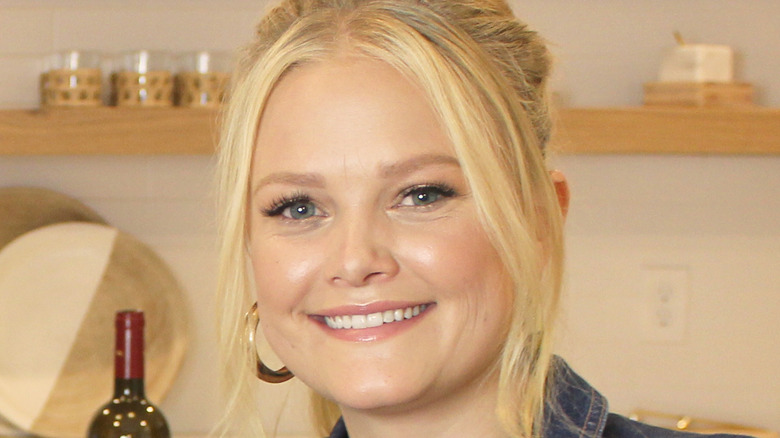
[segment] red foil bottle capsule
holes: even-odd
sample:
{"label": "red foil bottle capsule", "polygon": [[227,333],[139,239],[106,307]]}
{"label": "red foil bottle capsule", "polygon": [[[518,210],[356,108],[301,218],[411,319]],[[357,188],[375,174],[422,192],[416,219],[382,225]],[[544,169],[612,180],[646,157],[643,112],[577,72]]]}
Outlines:
{"label": "red foil bottle capsule", "polygon": [[115,382],[114,398],[96,411],[87,433],[87,438],[170,438],[170,433],[167,423],[161,411],[146,399],[144,383],[144,313],[139,311],[121,311],[116,314]]}

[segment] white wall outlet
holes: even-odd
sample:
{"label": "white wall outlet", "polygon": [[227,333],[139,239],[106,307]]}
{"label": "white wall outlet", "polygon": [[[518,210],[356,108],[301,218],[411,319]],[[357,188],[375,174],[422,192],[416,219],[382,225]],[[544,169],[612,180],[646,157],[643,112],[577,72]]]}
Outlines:
{"label": "white wall outlet", "polygon": [[681,342],[685,339],[688,315],[689,291],[689,269],[684,266],[649,266],[644,268],[644,279],[642,293],[641,313],[642,317],[640,318],[644,340],[654,342]]}

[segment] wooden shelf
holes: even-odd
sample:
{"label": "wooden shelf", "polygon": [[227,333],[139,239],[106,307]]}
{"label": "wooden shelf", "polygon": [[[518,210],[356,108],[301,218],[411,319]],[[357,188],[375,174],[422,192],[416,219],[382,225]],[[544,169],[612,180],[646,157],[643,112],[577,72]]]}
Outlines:
{"label": "wooden shelf", "polygon": [[[669,108],[628,107],[624,108],[580,108],[560,110],[557,115],[557,129],[553,138],[553,147],[563,154],[722,154],[773,155],[780,154],[780,109],[754,108],[734,109]],[[179,108],[149,109],[101,107],[37,110],[0,110],[0,155],[109,155],[212,154],[216,143],[217,111]]]}
{"label": "wooden shelf", "polygon": [[733,155],[767,155],[780,154],[780,109],[773,109],[756,107],[730,108],[627,107],[623,108],[597,108],[567,109],[560,112],[557,123],[557,131],[554,136],[554,147],[564,154],[710,154]]}
{"label": "wooden shelf", "polygon": [[92,108],[64,108],[40,110],[10,110],[0,111],[0,155],[90,155],[107,154],[111,155],[212,154],[216,143],[216,129],[217,111],[212,110],[173,108],[136,108],[96,107]]}

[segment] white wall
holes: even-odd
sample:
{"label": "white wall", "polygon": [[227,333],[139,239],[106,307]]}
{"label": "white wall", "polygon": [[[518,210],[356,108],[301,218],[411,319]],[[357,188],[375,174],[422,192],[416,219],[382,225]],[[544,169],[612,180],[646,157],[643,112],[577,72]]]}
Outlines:
{"label": "white wall", "polygon": [[[780,286],[776,278],[780,270],[780,157],[630,156],[560,156],[554,163],[568,174],[574,195],[568,223],[568,274],[560,350],[577,369],[610,398],[612,409],[622,413],[639,408],[671,411],[780,429]],[[0,157],[0,186],[37,185],[59,190],[86,202],[117,226],[151,245],[169,262],[188,291],[194,323],[193,344],[178,380],[162,406],[176,432],[204,432],[214,423],[218,410],[212,317],[215,256],[210,186],[211,158],[187,156],[137,157]],[[642,83],[654,79],[663,49],[673,44],[672,32],[679,29],[689,41],[731,44],[738,53],[737,78],[754,83],[760,105],[780,107],[780,25],[780,2],[773,0],[732,1],[728,0],[592,0],[517,0],[516,11],[549,39],[559,62],[554,86],[566,103],[575,106],[640,105]],[[253,24],[263,9],[264,1],[217,0],[0,0],[0,108],[36,108],[40,58],[51,51],[70,48],[116,51],[141,48],[174,50],[232,49],[250,37]],[[662,343],[646,341],[640,325],[643,267],[654,265],[686,266],[691,277],[687,327],[683,341]],[[269,420],[287,389],[276,387],[262,409]],[[284,418],[278,430],[287,434],[306,430],[294,414]]]}

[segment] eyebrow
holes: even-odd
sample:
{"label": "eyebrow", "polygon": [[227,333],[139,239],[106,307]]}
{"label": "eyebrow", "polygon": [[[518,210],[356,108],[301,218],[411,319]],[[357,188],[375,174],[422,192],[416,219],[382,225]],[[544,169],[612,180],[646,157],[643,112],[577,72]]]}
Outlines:
{"label": "eyebrow", "polygon": [[427,154],[415,156],[400,162],[380,166],[379,176],[383,178],[390,178],[410,174],[424,167],[435,165],[450,165],[460,168],[460,162],[454,157],[449,155]]}
{"label": "eyebrow", "polygon": [[325,183],[324,178],[318,174],[310,173],[278,172],[266,176],[257,182],[252,189],[252,193],[256,193],[262,187],[273,184],[285,184],[303,186],[317,188],[325,188]]}
{"label": "eyebrow", "polygon": [[[379,172],[379,178],[386,179],[401,176],[408,175],[424,167],[436,165],[448,165],[460,168],[460,163],[455,157],[448,155],[426,154],[412,157],[397,163],[380,165]],[[251,190],[253,194],[265,186],[273,184],[285,184],[316,188],[324,188],[326,184],[324,179],[320,174],[312,173],[278,172],[267,175],[257,182]]]}

